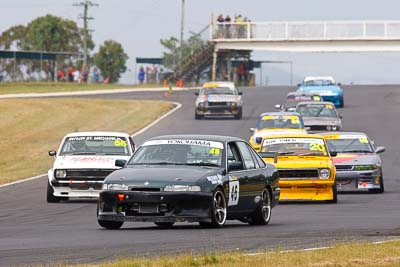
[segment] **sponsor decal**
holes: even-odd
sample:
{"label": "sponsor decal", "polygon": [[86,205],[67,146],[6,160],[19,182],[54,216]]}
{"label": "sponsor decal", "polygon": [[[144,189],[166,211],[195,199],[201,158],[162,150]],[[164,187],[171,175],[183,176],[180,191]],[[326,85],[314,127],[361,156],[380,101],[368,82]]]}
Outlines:
{"label": "sponsor decal", "polygon": [[[145,142],[142,146],[146,146],[159,145],[165,144],[184,145],[191,145],[202,146],[219,149],[223,149],[224,147],[222,143],[220,142],[204,140],[192,140],[174,139],[171,139],[167,140],[153,140]],[[215,155],[215,151],[214,149],[214,153]]]}
{"label": "sponsor decal", "polygon": [[277,144],[281,144],[300,143],[305,143],[319,145],[317,144],[325,146],[324,141],[323,139],[315,138],[274,138],[272,139],[265,139],[263,145],[264,146],[272,145]]}
{"label": "sponsor decal", "polygon": [[207,180],[213,184],[222,184],[222,179],[223,177],[219,174],[215,175],[209,176],[208,175]]}

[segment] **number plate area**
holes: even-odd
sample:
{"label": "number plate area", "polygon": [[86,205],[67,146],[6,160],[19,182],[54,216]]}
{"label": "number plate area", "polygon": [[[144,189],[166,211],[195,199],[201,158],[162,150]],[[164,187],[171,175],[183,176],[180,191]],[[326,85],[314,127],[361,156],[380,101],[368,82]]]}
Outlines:
{"label": "number plate area", "polygon": [[157,204],[147,203],[140,203],[138,209],[138,213],[146,214],[150,214],[159,213],[159,208]]}

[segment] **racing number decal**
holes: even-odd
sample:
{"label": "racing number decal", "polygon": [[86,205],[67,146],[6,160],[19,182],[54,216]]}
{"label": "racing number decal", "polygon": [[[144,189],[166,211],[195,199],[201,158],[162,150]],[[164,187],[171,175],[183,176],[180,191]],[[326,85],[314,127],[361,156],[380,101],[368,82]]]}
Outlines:
{"label": "racing number decal", "polygon": [[126,147],[127,145],[126,141],[117,139],[117,140],[114,141],[114,145],[117,146],[119,146]]}
{"label": "racing number decal", "polygon": [[237,205],[239,201],[239,181],[230,181],[229,184],[229,195],[228,206],[230,206]]}
{"label": "racing number decal", "polygon": [[210,150],[210,154],[215,155],[219,155],[220,153],[220,149],[216,148],[211,148]]}
{"label": "racing number decal", "polygon": [[310,144],[309,145],[309,149],[312,151],[319,151],[324,152],[325,150],[325,148],[323,144],[312,143]]}

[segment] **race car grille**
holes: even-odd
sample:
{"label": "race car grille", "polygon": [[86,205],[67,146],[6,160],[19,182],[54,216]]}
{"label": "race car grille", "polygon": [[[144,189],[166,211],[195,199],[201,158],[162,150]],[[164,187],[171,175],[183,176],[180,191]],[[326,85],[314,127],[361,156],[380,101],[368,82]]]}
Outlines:
{"label": "race car grille", "polygon": [[335,165],[336,170],[339,171],[346,171],[353,170],[354,166],[352,165]]}
{"label": "race car grille", "polygon": [[83,181],[81,180],[88,181],[95,181],[104,180],[107,175],[108,175],[115,170],[105,169],[78,169],[74,170],[67,170],[66,177],[64,178],[58,178],[58,180],[76,180]]}
{"label": "race car grille", "polygon": [[327,130],[327,126],[325,125],[313,125],[309,126],[306,127],[309,127],[311,131],[325,131]]}
{"label": "race car grille", "polygon": [[162,190],[159,188],[149,188],[137,187],[133,187],[129,189],[132,191],[139,192],[159,192]]}
{"label": "race car grille", "polygon": [[303,169],[301,170],[278,170],[279,178],[282,179],[296,179],[301,178],[299,179],[315,178],[319,178],[318,170],[312,169]]}
{"label": "race car grille", "polygon": [[208,106],[228,106],[228,102],[208,102]]}

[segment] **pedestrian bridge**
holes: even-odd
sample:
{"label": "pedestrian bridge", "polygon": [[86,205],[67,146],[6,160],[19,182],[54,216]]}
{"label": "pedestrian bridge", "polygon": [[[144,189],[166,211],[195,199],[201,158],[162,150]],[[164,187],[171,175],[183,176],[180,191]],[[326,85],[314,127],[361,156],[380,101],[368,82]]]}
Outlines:
{"label": "pedestrian bridge", "polygon": [[298,52],[357,52],[400,51],[400,21],[295,21],[279,22],[252,22],[230,23],[212,23],[210,26],[210,39],[214,42],[216,51],[221,50],[256,50],[275,51]]}
{"label": "pedestrian bridge", "polygon": [[215,80],[216,76],[218,53],[223,51],[246,50],[270,51],[273,52],[400,52],[400,21],[287,21],[283,22],[275,21],[270,22],[211,23],[209,29],[209,38],[214,45],[212,72],[212,79]]}

